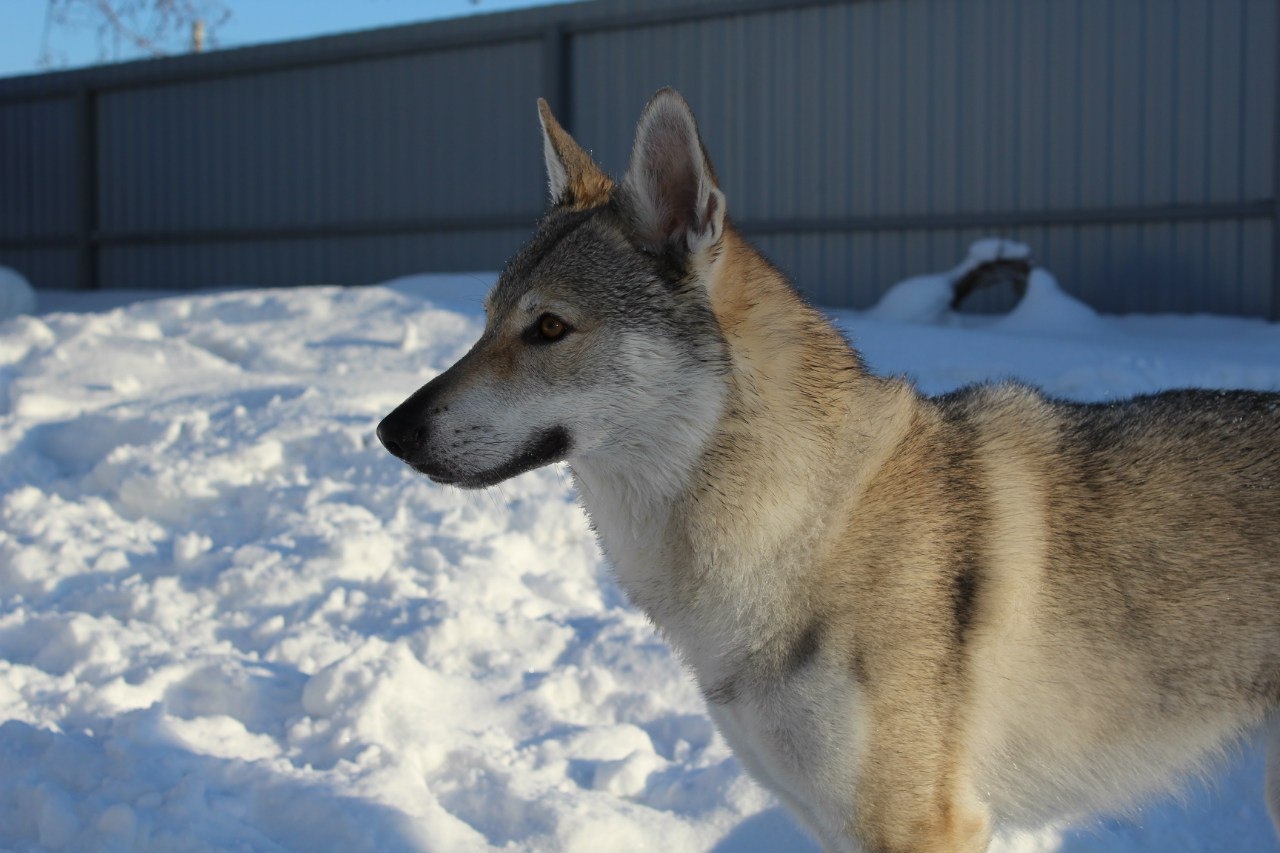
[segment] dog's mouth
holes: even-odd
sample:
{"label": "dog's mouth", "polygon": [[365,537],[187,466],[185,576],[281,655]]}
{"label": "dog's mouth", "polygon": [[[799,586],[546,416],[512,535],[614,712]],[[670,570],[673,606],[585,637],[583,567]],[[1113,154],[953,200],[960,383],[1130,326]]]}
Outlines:
{"label": "dog's mouth", "polygon": [[542,431],[532,439],[511,459],[499,466],[478,472],[458,472],[434,465],[416,462],[408,463],[417,471],[423,474],[436,483],[467,489],[478,489],[490,487],[518,475],[564,459],[571,449],[571,441],[567,428],[557,426]]}

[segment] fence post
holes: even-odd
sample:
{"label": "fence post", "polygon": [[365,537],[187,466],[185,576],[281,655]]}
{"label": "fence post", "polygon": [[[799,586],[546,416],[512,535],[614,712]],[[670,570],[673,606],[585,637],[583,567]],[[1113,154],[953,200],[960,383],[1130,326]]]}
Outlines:
{"label": "fence post", "polygon": [[76,228],[78,288],[82,290],[99,289],[100,283],[97,239],[98,219],[98,137],[96,92],[87,86],[78,89],[76,94],[77,116],[77,174],[78,214]]}
{"label": "fence post", "polygon": [[572,131],[572,59],[570,53],[570,35],[562,22],[557,22],[548,27],[544,36],[544,52],[543,65],[544,71],[543,94],[561,126],[567,131]]}

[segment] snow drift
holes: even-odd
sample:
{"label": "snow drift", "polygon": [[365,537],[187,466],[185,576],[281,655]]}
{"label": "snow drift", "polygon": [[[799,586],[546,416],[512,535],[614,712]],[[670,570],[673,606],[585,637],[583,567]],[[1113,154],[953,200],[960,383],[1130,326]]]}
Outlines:
{"label": "snow drift", "polygon": [[36,309],[36,299],[34,290],[23,276],[11,268],[0,266],[0,321],[21,314],[32,314]]}
{"label": "snow drift", "polygon": [[[694,688],[643,618],[628,607],[611,581],[561,470],[544,468],[477,495],[434,486],[387,456],[372,433],[382,415],[464,352],[481,329],[480,298],[493,276],[417,277],[363,290],[326,287],[177,296],[108,310],[15,317],[0,323],[0,772],[0,847],[18,851],[311,851],[598,850],[749,851],[817,849],[741,770],[713,731]],[[1068,397],[1100,399],[1176,386],[1280,388],[1280,328],[1260,322],[1214,318],[1102,318],[1068,309],[1067,296],[1043,281],[1029,288],[1025,309],[976,328],[955,326],[941,310],[914,324],[901,311],[837,315],[877,371],[911,374],[930,393],[982,378],[1017,376]],[[1275,850],[1262,802],[1259,762],[1247,761],[1212,792],[1072,833],[1050,829],[1001,839],[997,850]]]}

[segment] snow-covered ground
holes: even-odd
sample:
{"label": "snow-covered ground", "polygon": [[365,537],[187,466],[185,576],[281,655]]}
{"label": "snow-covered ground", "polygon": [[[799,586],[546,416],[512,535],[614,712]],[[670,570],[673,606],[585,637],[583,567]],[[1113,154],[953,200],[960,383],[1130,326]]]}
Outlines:
{"label": "snow-covered ground", "polygon": [[[46,313],[0,321],[0,849],[15,851],[380,851],[811,851],[817,849],[743,773],[707,720],[697,693],[645,620],[626,605],[597,552],[562,470],[542,469],[478,495],[435,486],[386,455],[372,433],[382,414],[466,350],[481,328],[480,298],[493,275],[416,278],[368,288],[319,287],[174,296],[112,308],[100,297],[40,294]],[[1022,312],[997,321],[933,314],[926,323],[844,312],[837,318],[878,371],[910,374],[928,393],[987,378],[1017,376],[1065,397],[1100,400],[1176,386],[1280,388],[1280,327],[1257,321],[1204,317],[1099,318],[1061,295],[1049,277],[1033,285]],[[1260,761],[1248,757],[1212,786],[1192,786],[1183,802],[1157,804],[1129,818],[1069,831],[1043,830],[1000,840],[1001,851],[1276,851],[1262,802]]]}

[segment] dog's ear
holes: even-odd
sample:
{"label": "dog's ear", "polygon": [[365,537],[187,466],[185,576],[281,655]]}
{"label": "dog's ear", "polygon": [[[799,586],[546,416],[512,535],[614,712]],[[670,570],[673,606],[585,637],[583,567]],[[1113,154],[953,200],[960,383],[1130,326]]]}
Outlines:
{"label": "dog's ear", "polygon": [[565,206],[575,209],[584,209],[605,204],[614,186],[612,181],[593,160],[558,123],[545,100],[540,97],[537,102],[543,134],[545,158],[552,205]]}
{"label": "dog's ear", "polygon": [[693,114],[685,100],[674,89],[664,88],[656,93],[646,106],[639,122],[630,165],[623,182],[630,214],[642,244],[656,252],[670,247],[693,254],[714,246],[724,234],[725,197],[717,185],[714,171],[701,141]]}

